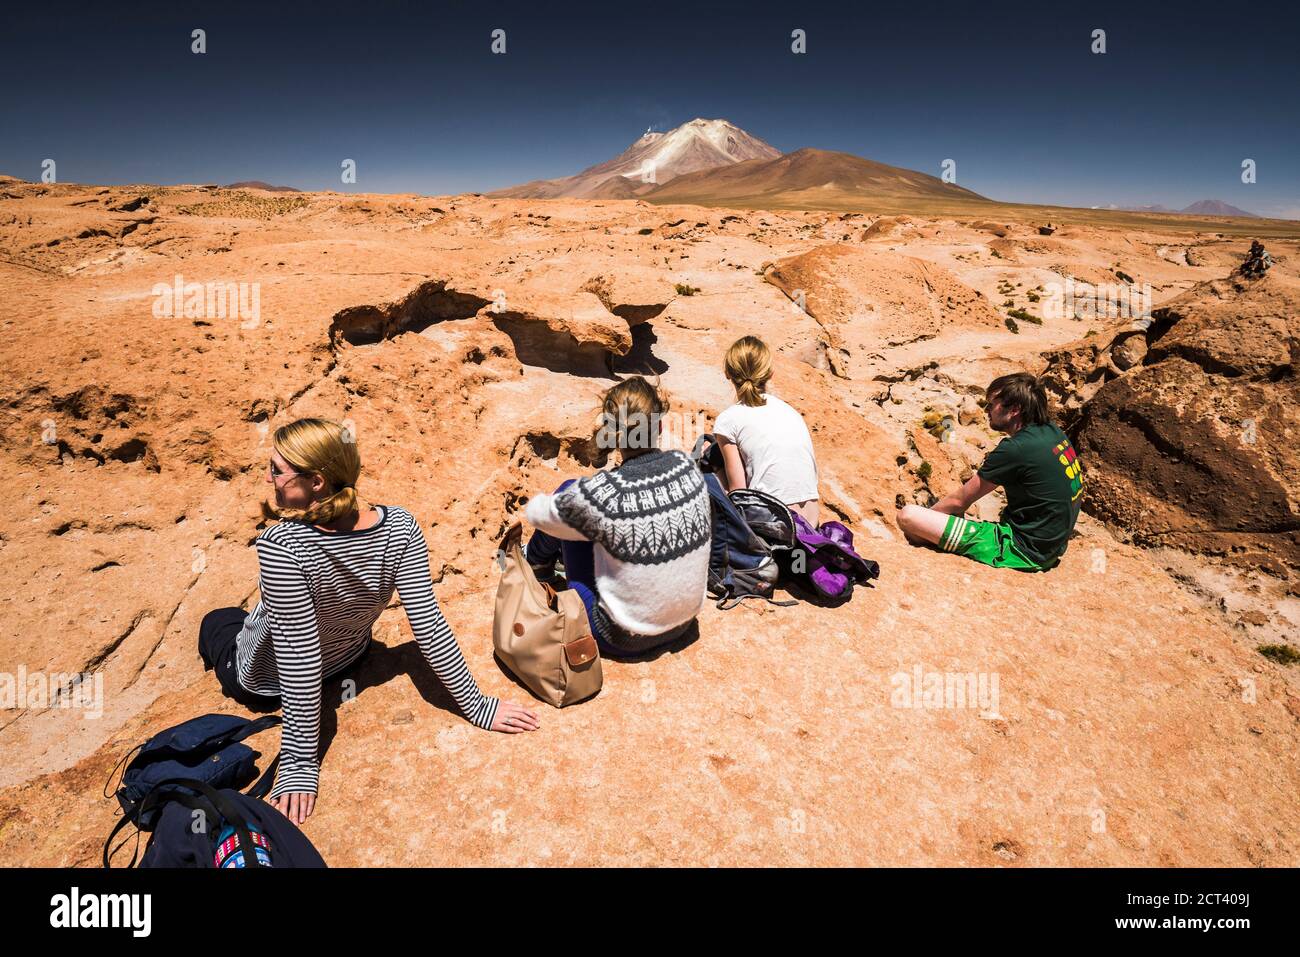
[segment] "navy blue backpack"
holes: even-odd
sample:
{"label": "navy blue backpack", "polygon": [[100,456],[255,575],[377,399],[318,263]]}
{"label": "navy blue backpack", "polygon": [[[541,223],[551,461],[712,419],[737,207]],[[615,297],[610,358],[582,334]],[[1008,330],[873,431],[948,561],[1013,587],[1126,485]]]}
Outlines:
{"label": "navy blue backpack", "polygon": [[[278,810],[263,801],[230,789],[213,790],[198,782],[192,782],[200,796],[195,798],[184,795],[166,800],[141,862],[141,868],[232,868],[255,867],[290,868],[324,868],[325,861],[303,832]],[[202,811],[204,828],[196,828],[194,811]],[[251,847],[253,854],[243,853]]]}
{"label": "navy blue backpack", "polygon": [[704,435],[697,440],[691,456],[702,472],[711,503],[712,529],[708,581],[708,593],[716,598],[718,609],[729,610],[748,598],[761,598],[776,605],[795,605],[795,601],[776,601],[771,598],[781,571],[775,557],[779,546],[774,546],[752,526],[746,515],[748,511],[774,525],[772,529],[762,529],[775,535],[783,511],[792,537],[793,523],[785,506],[762,493],[751,490],[740,490],[729,496],[715,473],[722,469],[720,449],[711,435]]}
{"label": "navy blue backpack", "polygon": [[[153,831],[168,804],[173,802],[214,815],[213,820],[227,819],[230,826],[239,826],[217,807],[213,794],[223,791],[237,791],[256,777],[256,752],[241,740],[281,723],[280,716],[270,715],[251,720],[233,715],[210,714],[193,719],[159,733],[124,757],[114,770],[126,763],[115,794],[123,813],[104,845],[103,864],[109,868],[110,848],[115,836],[129,824],[135,824],[139,831]],[[271,792],[279,760],[278,756],[248,793],[248,797],[259,800]],[[240,848],[254,846],[244,841],[246,834],[240,833]],[[134,866],[138,849],[138,845],[128,866]],[[231,811],[230,802],[221,802]]]}

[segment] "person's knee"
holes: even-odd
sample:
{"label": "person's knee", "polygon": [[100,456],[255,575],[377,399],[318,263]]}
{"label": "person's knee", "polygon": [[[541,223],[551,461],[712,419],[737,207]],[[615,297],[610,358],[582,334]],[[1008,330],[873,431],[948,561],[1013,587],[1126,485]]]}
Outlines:
{"label": "person's knee", "polygon": [[932,510],[916,504],[908,504],[896,513],[896,523],[910,544],[935,544],[942,528],[941,524],[936,528],[936,523],[944,518]]}
{"label": "person's knee", "polygon": [[242,621],[242,609],[218,608],[207,613],[201,620],[198,637],[198,649],[206,671],[215,665],[224,639],[233,628],[235,621]]}
{"label": "person's knee", "polygon": [[246,615],[242,608],[227,607],[218,608],[208,612],[201,621],[199,631],[201,641],[204,636],[214,635],[224,628],[236,623],[241,624]]}
{"label": "person's knee", "polygon": [[913,504],[907,504],[896,512],[896,525],[905,532],[913,532],[917,530],[919,518],[925,510],[920,506]]}

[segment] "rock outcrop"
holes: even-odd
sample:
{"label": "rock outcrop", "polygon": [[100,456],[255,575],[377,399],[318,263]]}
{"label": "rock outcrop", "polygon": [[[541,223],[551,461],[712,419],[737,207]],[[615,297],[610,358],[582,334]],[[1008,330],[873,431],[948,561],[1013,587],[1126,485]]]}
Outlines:
{"label": "rock outcrop", "polygon": [[1300,404],[1300,284],[1292,277],[1248,266],[1223,279],[1202,283],[1152,312],[1149,323],[1139,322],[1050,355],[1045,375],[1088,469],[1087,508],[1146,544],[1166,544],[1219,555],[1289,576],[1300,569]]}
{"label": "rock outcrop", "polygon": [[764,271],[764,278],[788,296],[793,306],[815,319],[823,329],[825,353],[831,372],[842,378],[852,378],[866,370],[871,358],[883,348],[929,339],[951,325],[997,328],[1002,322],[983,296],[940,267],[923,260],[877,249],[839,243],[818,246],[800,255],[777,261]]}

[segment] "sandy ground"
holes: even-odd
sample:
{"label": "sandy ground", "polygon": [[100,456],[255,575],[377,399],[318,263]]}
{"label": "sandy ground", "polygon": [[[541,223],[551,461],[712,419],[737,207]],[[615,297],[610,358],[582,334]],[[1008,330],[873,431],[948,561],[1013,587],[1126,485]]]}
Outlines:
{"label": "sandy ground", "polygon": [[[1043,314],[1029,294],[1068,277],[1097,284],[1123,270],[1162,301],[1234,267],[1249,240],[1074,224],[1042,236],[1033,222],[657,207],[642,202],[242,193],[197,188],[42,186],[0,180],[3,474],[16,499],[0,520],[0,559],[11,587],[0,600],[0,672],[101,673],[103,715],[39,705],[0,711],[0,863],[94,865],[117,810],[100,792],[115,761],[150,734],[202,712],[241,710],[224,699],[196,655],[197,624],[210,608],[255,602],[257,513],[273,427],[306,414],[351,421],[365,462],[361,495],[412,510],[426,530],[439,600],[484,691],[520,699],[527,695],[492,659],[493,543],[521,499],[593,466],[586,436],[610,372],[656,371],[687,426],[707,422],[732,400],[720,367],[724,348],[742,333],[759,333],[780,353],[772,390],[801,409],[813,430],[827,514],[848,521],[882,577],[840,607],[705,609],[698,640],[645,662],[605,662],[605,689],[590,703],[542,714],[542,730],[528,736],[499,736],[470,727],[419,656],[399,606],[381,616],[355,699],[326,710],[320,801],[305,829],[331,865],[730,864],[1295,865],[1300,859],[1297,676],[1255,647],[1295,618],[1289,583],[1243,577],[1192,555],[1139,550],[1086,514],[1060,568],[1032,578],[905,546],[892,522],[895,503],[941,494],[998,441],[973,403],[987,381],[1106,324],[1064,315],[1009,331],[1004,303]],[[258,316],[161,315],[156,285],[181,282],[259,284]],[[996,680],[997,707],[900,707],[896,689],[918,671]],[[936,413],[954,417],[953,442],[937,443],[922,423]],[[1295,266],[1295,241],[1273,240]],[[276,731],[257,742],[273,755]]]}

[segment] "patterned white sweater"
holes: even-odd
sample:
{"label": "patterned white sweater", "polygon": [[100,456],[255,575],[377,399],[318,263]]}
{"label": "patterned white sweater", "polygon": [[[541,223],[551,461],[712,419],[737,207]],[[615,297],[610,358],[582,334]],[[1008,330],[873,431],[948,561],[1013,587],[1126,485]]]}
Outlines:
{"label": "patterned white sweater", "polygon": [[699,470],[683,452],[654,450],[632,458],[616,468],[584,477],[557,495],[542,494],[530,499],[524,515],[533,526],[563,540],[594,542],[594,563],[599,609],[611,623],[631,636],[656,636],[688,623],[701,611],[706,595],[711,529],[710,499]]}

